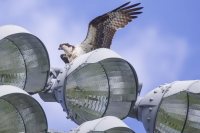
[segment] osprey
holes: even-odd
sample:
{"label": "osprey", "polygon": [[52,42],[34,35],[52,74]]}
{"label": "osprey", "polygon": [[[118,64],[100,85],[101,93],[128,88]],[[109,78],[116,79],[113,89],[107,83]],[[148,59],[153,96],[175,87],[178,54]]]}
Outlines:
{"label": "osprey", "polygon": [[128,2],[111,11],[107,13],[97,17],[90,22],[89,24],[88,31],[87,35],[85,39],[80,45],[74,46],[67,43],[60,44],[59,49],[60,50],[64,50],[65,54],[61,54],[61,59],[66,63],[72,62],[75,58],[81,55],[89,52],[96,49],[101,48],[110,48],[112,41],[112,39],[114,35],[117,30],[124,27],[125,26],[134,19],[136,19],[138,14],[139,14],[143,13],[140,10],[144,7],[137,7],[141,4],[139,3],[131,5],[130,4],[129,6],[130,2]]}

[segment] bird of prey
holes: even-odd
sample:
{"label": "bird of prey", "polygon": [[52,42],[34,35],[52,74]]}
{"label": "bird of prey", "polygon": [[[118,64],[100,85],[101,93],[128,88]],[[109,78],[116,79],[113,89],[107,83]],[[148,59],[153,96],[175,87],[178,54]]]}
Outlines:
{"label": "bird of prey", "polygon": [[76,46],[71,45],[67,43],[60,44],[59,49],[60,50],[64,50],[65,54],[66,55],[61,55],[61,59],[66,63],[70,63],[71,62],[77,57],[81,55],[89,52],[99,48],[110,48],[112,41],[114,35],[117,30],[126,26],[128,23],[137,18],[137,15],[142,13],[141,10],[144,7],[139,7],[140,3],[130,5],[130,2],[128,2],[111,11],[95,18],[89,23],[88,32],[86,37],[84,41],[80,44]]}

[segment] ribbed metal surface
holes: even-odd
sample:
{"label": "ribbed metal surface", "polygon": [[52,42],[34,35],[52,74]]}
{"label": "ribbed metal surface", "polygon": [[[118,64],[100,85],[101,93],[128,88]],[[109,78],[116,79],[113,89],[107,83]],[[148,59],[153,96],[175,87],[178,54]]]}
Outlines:
{"label": "ribbed metal surface", "polygon": [[14,93],[12,94],[11,94],[0,97],[0,132],[3,133],[46,133],[47,131],[47,122],[46,117],[40,105],[31,97],[27,95],[23,94]]}
{"label": "ribbed metal surface", "polygon": [[1,40],[0,41],[0,85],[13,85],[23,89],[28,92],[31,93],[35,93],[40,91],[43,90],[47,80],[50,66],[48,54],[42,42],[36,37],[28,33],[19,33],[11,35],[10,35]]}
{"label": "ribbed metal surface", "polygon": [[88,120],[91,120],[99,118],[103,116],[107,116],[108,115],[112,116],[116,116],[120,118],[125,118],[128,114],[130,110],[132,102],[133,104],[137,97],[137,77],[133,71],[130,65],[125,61],[121,59],[117,58],[111,59],[106,59],[97,63],[85,64],[81,66],[75,70],[66,78],[65,95],[65,100],[68,114],[72,120],[79,124],[80,124]]}

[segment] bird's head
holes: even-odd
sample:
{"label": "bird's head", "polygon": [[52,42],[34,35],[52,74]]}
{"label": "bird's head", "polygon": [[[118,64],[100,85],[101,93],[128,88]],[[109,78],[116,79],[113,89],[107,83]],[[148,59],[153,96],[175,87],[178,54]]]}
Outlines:
{"label": "bird's head", "polygon": [[61,43],[58,49],[60,50],[64,50],[66,54],[71,54],[73,51],[75,47],[74,46],[67,43],[63,43],[62,45]]}

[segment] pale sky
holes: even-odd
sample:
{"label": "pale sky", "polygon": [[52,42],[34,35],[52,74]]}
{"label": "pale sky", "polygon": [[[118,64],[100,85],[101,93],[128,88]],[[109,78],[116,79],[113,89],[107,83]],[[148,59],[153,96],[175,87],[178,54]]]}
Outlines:
{"label": "pale sky", "polygon": [[[144,7],[143,12],[138,18],[123,29],[119,30],[115,36],[111,48],[131,63],[136,70],[139,78],[139,81],[143,83],[142,96],[151,90],[162,84],[171,82],[177,80],[188,80],[199,79],[199,74],[200,62],[198,58],[200,53],[200,25],[200,7],[199,9],[200,1],[198,0],[193,0],[189,1],[183,0],[169,0],[165,1],[157,0],[147,0],[143,1],[135,0],[131,3],[141,2],[143,7]],[[45,0],[1,0],[0,7],[0,25],[12,24],[22,26],[42,40],[48,50],[52,67],[58,67],[63,68],[64,65],[59,56],[61,52],[57,50],[60,43],[67,42],[77,45],[84,40],[87,32],[88,24],[93,18],[111,10],[124,3],[128,0],[103,0],[99,1],[89,0],[59,0],[55,1]],[[61,131],[67,131],[77,126],[70,120],[66,120],[66,113],[63,112],[61,106],[56,103],[43,103],[36,95],[36,97],[42,105],[47,115],[49,125],[49,129],[53,129]],[[124,121],[137,133],[145,133],[143,126],[130,117]]]}

